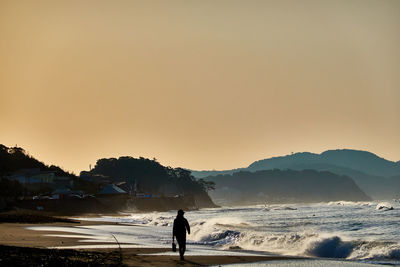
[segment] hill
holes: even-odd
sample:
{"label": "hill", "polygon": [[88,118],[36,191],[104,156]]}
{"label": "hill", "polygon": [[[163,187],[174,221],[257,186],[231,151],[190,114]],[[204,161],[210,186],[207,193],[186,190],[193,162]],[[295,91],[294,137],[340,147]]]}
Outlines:
{"label": "hill", "polygon": [[290,170],[280,170],[276,169],[253,172],[242,171],[229,175],[210,176],[205,179],[216,183],[216,190],[211,193],[213,199],[218,200],[220,204],[253,204],[276,203],[311,202],[334,201],[344,200],[351,201],[367,201],[371,199],[357,186],[351,178],[324,171],[304,170],[300,171]]}
{"label": "hill", "polygon": [[109,177],[114,184],[124,184],[125,188],[147,195],[168,196],[183,195],[188,196],[190,195],[194,197],[195,202],[198,207],[215,207],[215,205],[207,194],[207,183],[201,180],[196,180],[191,174],[191,172],[181,168],[173,168],[163,166],[155,160],[143,158],[135,158],[126,156],[118,158],[107,158],[99,159],[93,169],[87,172],[82,172],[80,176]]}
{"label": "hill", "polygon": [[369,152],[356,150],[342,149],[344,150],[329,150],[319,154],[305,152],[279,157],[275,157],[257,161],[251,164],[246,168],[222,171],[192,171],[193,175],[200,178],[210,175],[227,174],[231,174],[237,171],[245,171],[256,172],[254,171],[277,169],[286,170],[290,169],[295,170],[302,170],[311,169],[321,171],[328,171],[340,175],[345,175],[351,177],[364,192],[376,199],[388,199],[399,196],[400,190],[400,178],[395,178],[400,176],[400,162],[389,161]]}
{"label": "hill", "polygon": [[307,153],[309,152],[298,153],[281,157],[276,157],[257,161],[248,166],[247,170],[254,171],[275,168],[290,168],[291,166],[313,164],[327,164],[344,167],[362,172],[368,174],[378,176],[388,177],[400,174],[400,164],[392,161],[389,161],[370,152],[357,150],[344,149],[340,150],[329,150],[319,154]]}
{"label": "hill", "polygon": [[1,144],[0,145],[0,177],[6,176],[11,174],[19,170],[24,169],[39,169],[42,171],[53,171],[56,175],[60,176],[75,177],[75,175],[71,173],[65,171],[59,167],[53,165],[49,166],[27,154],[23,148],[17,147],[7,147]]}

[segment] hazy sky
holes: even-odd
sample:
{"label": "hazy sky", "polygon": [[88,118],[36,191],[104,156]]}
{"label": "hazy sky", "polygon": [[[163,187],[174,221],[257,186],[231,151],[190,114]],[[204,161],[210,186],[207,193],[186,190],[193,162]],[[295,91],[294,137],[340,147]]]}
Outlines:
{"label": "hazy sky", "polygon": [[10,146],[17,144],[45,163],[58,165],[78,173],[100,158],[126,155],[157,158],[162,164],[197,169],[226,169],[246,166],[255,160],[302,151],[321,152],[327,149],[348,148],[368,150],[393,161],[400,161],[400,1],[350,1],[248,1],[188,1],[14,1],[0,0],[0,143]]}

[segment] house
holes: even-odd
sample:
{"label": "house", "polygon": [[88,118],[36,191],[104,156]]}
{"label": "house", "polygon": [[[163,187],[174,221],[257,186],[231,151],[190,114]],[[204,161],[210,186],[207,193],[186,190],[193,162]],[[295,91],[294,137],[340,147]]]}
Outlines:
{"label": "house", "polygon": [[54,172],[48,171],[42,171],[39,169],[22,169],[17,171],[12,175],[7,177],[7,179],[17,181],[22,184],[30,184],[49,183],[53,183],[55,175]]}
{"label": "house", "polygon": [[114,184],[109,184],[101,190],[97,196],[97,200],[103,205],[113,210],[120,210],[125,208],[123,207],[126,207],[127,200],[129,196],[126,191],[125,191]]}
{"label": "house", "polygon": [[110,184],[105,187],[99,192],[99,195],[121,195],[126,194],[128,193],[124,190],[120,188],[114,184]]}

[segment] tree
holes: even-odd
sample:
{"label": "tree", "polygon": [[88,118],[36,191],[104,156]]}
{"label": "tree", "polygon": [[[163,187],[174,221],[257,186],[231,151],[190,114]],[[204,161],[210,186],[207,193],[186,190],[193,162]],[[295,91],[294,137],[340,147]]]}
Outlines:
{"label": "tree", "polygon": [[209,192],[211,190],[215,190],[215,182],[211,181],[205,181],[205,180],[201,178],[202,179],[197,180],[197,181],[206,192]]}

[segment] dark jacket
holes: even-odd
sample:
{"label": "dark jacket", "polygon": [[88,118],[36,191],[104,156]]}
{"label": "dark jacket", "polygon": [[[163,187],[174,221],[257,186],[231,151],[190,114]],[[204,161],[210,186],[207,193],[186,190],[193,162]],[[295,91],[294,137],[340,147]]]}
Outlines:
{"label": "dark jacket", "polygon": [[176,236],[177,239],[184,238],[186,238],[186,230],[190,235],[190,227],[188,221],[182,216],[177,216],[175,220],[174,219],[173,230],[173,236]]}

